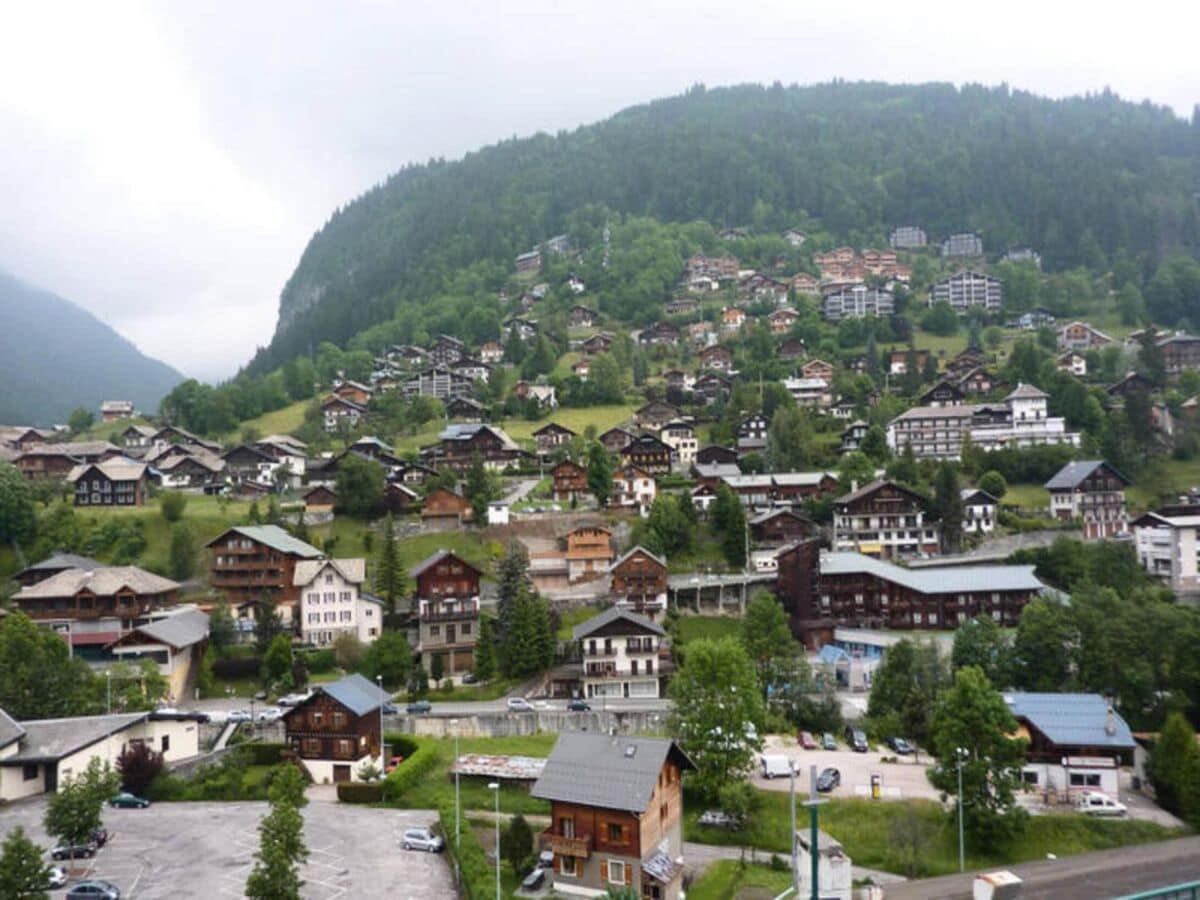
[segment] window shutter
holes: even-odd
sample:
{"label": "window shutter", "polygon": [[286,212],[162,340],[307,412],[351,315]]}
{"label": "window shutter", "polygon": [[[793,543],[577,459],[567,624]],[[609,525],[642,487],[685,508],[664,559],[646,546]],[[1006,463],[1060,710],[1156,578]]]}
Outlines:
{"label": "window shutter", "polygon": [[632,866],[631,862],[627,861],[624,866],[625,874],[625,885],[630,886],[632,883]]}
{"label": "window shutter", "polygon": [[600,865],[600,872],[601,882],[608,882],[608,864],[606,860],[601,860]]}

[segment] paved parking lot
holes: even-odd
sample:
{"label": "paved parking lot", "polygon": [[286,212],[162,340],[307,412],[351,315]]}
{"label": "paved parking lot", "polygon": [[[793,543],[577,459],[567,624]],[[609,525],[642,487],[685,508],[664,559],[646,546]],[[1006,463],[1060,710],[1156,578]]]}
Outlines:
{"label": "paved parking lot", "polygon": [[[885,747],[874,747],[868,753],[859,753],[849,750],[840,742],[838,750],[803,750],[793,738],[771,735],[765,738],[763,752],[767,754],[782,754],[799,763],[801,772],[797,779],[797,791],[807,791],[809,782],[809,766],[816,765],[819,771],[827,767],[837,768],[841,775],[841,784],[829,795],[837,797],[868,796],[872,774],[881,775],[885,799],[939,799],[939,792],[930,785],[925,773],[931,758],[926,754],[921,754],[919,764],[913,756],[899,757],[897,763],[881,763],[881,756],[897,756]],[[755,785],[769,790],[788,791],[789,784],[786,778],[765,779],[756,775]]]}
{"label": "paved parking lot", "polygon": [[[112,838],[93,860],[77,860],[74,876],[102,878],[114,882],[129,900],[242,897],[258,844],[257,825],[267,806],[261,803],[161,803],[144,810],[106,810],[105,823]],[[434,812],[377,809],[335,804],[313,796],[305,810],[305,838],[311,856],[300,873],[305,882],[301,894],[311,900],[351,900],[355,898],[396,898],[400,900],[456,897],[450,872],[444,855],[403,851],[398,842],[404,828],[433,824]],[[41,825],[46,801],[42,798],[0,809],[0,836],[21,824],[36,842],[49,848],[52,844]]]}

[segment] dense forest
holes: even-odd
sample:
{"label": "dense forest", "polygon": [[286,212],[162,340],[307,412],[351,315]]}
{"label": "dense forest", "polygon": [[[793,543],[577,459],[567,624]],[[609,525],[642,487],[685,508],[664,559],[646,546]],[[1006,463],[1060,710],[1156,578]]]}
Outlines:
{"label": "dense forest", "polygon": [[601,213],[744,226],[763,232],[798,225],[831,239],[863,245],[883,243],[889,226],[910,222],[922,225],[933,240],[963,228],[981,231],[990,255],[1015,246],[1035,246],[1050,271],[1122,261],[1145,287],[1161,262],[1177,251],[1193,256],[1200,244],[1195,195],[1200,182],[1200,119],[1184,122],[1166,108],[1125,102],[1110,93],[1055,101],[1001,87],[833,83],[810,87],[748,86],[711,90],[698,86],[684,95],[628,109],[603,122],[564,133],[509,140],[454,161],[409,166],[336,213],[310,242],[283,292],[277,334],[249,366],[250,373],[264,374],[298,355],[311,355],[322,340],[345,345],[351,336],[439,295],[467,296],[498,287],[511,272],[514,255]]}
{"label": "dense forest", "polygon": [[0,271],[0,422],[46,425],[65,422],[74,408],[83,407],[97,413],[102,400],[131,400],[141,409],[153,413],[164,395],[184,377],[165,364],[142,354],[137,348],[96,317],[63,298],[27,285]]}

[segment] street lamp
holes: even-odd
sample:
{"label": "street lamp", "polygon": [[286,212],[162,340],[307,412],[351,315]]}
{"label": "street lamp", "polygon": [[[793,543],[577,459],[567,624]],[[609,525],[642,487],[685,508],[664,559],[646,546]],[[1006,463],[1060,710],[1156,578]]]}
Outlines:
{"label": "street lamp", "polygon": [[380,766],[381,778],[385,768],[384,743],[384,733],[383,722],[385,702],[382,681],[382,675],[378,674],[376,679],[380,694],[379,721],[380,732],[379,739]]}
{"label": "street lamp", "polygon": [[957,747],[955,751],[958,781],[958,827],[959,861],[960,873],[965,871],[963,812],[962,764],[969,756],[969,751],[962,747]]}
{"label": "street lamp", "polygon": [[489,790],[494,791],[495,803],[495,866],[496,888],[496,900],[501,900],[500,850],[499,789],[500,786],[498,782],[489,782],[487,786]]}

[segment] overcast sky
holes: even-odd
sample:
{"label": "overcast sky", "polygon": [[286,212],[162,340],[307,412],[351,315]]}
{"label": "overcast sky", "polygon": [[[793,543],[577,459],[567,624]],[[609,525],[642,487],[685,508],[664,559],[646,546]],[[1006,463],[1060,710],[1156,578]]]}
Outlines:
{"label": "overcast sky", "polygon": [[1167,104],[1189,116],[1200,86],[1195,44],[1200,6],[1176,1],[1123,5],[1013,2],[1000,7],[958,2],[935,3],[695,2],[570,3],[563,0],[470,3],[288,2],[118,3],[9,4],[0,33],[0,267],[90,309],[149,353],[200,379],[226,378],[272,335],[280,292],[309,238],[335,209],[407,162],[461,154],[504,137],[572,128],[646,99],[678,93],[697,81],[712,86],[750,81],[810,83],[832,78],[999,83],[1057,96],[1111,88],[1126,98]]}

